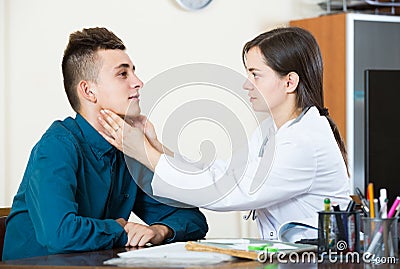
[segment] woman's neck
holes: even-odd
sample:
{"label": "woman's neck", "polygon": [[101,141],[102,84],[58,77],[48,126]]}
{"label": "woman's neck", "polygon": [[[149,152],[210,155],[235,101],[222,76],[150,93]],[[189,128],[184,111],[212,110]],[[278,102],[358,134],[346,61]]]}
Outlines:
{"label": "woman's neck", "polygon": [[281,126],[282,126],[287,122],[296,118],[302,113],[301,108],[294,107],[290,107],[288,108],[284,108],[276,109],[273,111],[271,111],[276,125],[278,130]]}

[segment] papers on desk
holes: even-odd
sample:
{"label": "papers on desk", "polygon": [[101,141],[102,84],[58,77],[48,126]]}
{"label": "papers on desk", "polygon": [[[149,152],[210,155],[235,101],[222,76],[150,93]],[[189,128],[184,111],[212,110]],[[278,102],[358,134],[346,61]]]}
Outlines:
{"label": "papers on desk", "polygon": [[235,259],[232,256],[224,254],[209,252],[201,252],[189,251],[185,249],[185,242],[179,242],[158,246],[152,247],[120,253],[118,254],[120,258],[116,258],[105,261],[104,264],[108,265],[127,266],[156,267],[171,267],[197,265],[211,265],[227,261],[231,261]]}

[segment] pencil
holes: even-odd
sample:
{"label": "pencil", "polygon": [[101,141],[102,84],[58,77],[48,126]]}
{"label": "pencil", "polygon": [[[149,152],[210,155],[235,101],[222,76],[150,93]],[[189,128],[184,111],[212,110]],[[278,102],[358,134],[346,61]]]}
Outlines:
{"label": "pencil", "polygon": [[370,218],[375,218],[375,214],[374,201],[374,196],[373,183],[369,183],[368,186],[368,196],[370,205],[369,210],[370,208]]}
{"label": "pencil", "polygon": [[[326,214],[324,217],[324,221],[325,239],[325,247],[327,251],[329,249],[329,245],[330,233],[329,234],[330,228],[330,215]],[[325,198],[324,201],[324,210],[325,212],[329,212],[331,211],[330,208],[331,203],[329,198]]]}

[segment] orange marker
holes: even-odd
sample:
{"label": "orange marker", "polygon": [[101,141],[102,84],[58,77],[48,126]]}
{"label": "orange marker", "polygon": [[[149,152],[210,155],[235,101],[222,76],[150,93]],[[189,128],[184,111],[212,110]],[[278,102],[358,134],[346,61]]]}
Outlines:
{"label": "orange marker", "polygon": [[370,208],[370,218],[375,218],[374,201],[374,194],[373,183],[369,183],[368,186],[368,197],[370,206],[369,210]]}

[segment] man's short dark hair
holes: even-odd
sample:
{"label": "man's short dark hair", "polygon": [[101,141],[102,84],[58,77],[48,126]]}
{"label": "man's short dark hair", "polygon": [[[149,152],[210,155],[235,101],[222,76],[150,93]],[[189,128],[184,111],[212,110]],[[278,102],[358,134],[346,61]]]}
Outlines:
{"label": "man's short dark hair", "polygon": [[64,87],[69,101],[74,111],[78,112],[80,109],[80,103],[76,88],[77,84],[82,80],[97,82],[98,73],[101,67],[101,65],[97,56],[96,52],[101,49],[107,50],[110,49],[115,50],[113,49],[125,50],[125,46],[121,40],[113,33],[105,28],[100,28],[90,28],[75,32],[70,35],[68,44],[64,52],[62,63],[62,69],[64,81]]}

